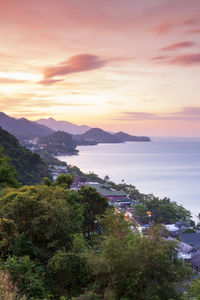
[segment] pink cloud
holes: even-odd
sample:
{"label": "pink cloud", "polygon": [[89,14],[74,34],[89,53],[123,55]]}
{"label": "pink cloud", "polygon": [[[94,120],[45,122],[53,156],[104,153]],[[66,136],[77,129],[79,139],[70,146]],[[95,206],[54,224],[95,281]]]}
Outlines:
{"label": "pink cloud", "polygon": [[197,23],[197,19],[195,18],[189,18],[191,19],[187,19],[181,22],[183,25],[191,26],[196,24]]}
{"label": "pink cloud", "polygon": [[180,20],[172,19],[166,20],[163,22],[162,22],[157,26],[153,29],[154,32],[159,35],[163,35],[167,34],[174,29],[178,27],[184,27],[191,26],[197,24],[197,18],[187,18],[189,19]]}
{"label": "pink cloud", "polygon": [[200,33],[200,28],[195,28],[197,29],[192,29],[185,32],[191,34],[196,34]]}
{"label": "pink cloud", "polygon": [[190,41],[181,41],[183,42],[179,42],[175,43],[163,48],[161,48],[161,50],[168,51],[172,51],[178,49],[184,48],[191,47],[195,45],[196,44]]}
{"label": "pink cloud", "polygon": [[123,112],[117,117],[113,118],[114,120],[127,121],[177,121],[199,121],[200,119],[200,107],[185,107],[180,110],[181,111],[176,112],[166,113],[158,113],[138,112]]}
{"label": "pink cloud", "polygon": [[154,32],[159,35],[162,35],[166,34],[171,31],[174,26],[174,22],[170,20],[167,20],[160,24],[152,30],[154,31]]}
{"label": "pink cloud", "polygon": [[89,54],[80,54],[71,57],[67,60],[55,66],[46,68],[44,71],[44,81],[53,77],[57,76],[61,76],[73,73],[93,70],[101,68],[106,65],[106,64],[108,60],[104,59],[102,59],[99,57],[95,55]]}
{"label": "pink cloud", "polygon": [[167,56],[159,55],[161,56],[156,56],[152,58],[152,59],[156,61],[163,60],[169,57]]}
{"label": "pink cloud", "polygon": [[200,53],[187,53],[189,54],[185,54],[173,56],[157,56],[152,58],[153,60],[158,62],[161,63],[169,65],[189,66],[191,66],[200,65]]}
{"label": "pink cloud", "polygon": [[187,66],[200,64],[200,53],[195,53],[191,54],[187,54],[176,56],[170,59],[168,63],[175,64],[183,66]]}
{"label": "pink cloud", "polygon": [[37,83],[45,85],[51,85],[56,83],[64,81],[61,79],[56,79],[58,80],[54,79],[50,79],[46,78],[48,79],[44,79]]}

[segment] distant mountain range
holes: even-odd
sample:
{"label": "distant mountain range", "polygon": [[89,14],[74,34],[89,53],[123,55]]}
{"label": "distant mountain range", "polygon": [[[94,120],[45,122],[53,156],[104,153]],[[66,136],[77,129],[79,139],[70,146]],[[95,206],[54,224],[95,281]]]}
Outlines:
{"label": "distant mountain range", "polygon": [[[94,145],[100,143],[120,143],[128,141],[141,142],[149,142],[151,138],[143,136],[135,136],[125,133],[121,131],[115,134],[105,131],[100,128],[91,128],[85,125],[79,126],[66,121],[57,121],[52,118],[46,119],[41,119],[37,121],[29,121],[28,119],[22,118],[18,119],[8,116],[4,113],[0,111],[0,126],[5,130],[12,134],[16,137],[21,141],[35,137],[39,137],[40,138],[48,136],[51,136],[47,139],[53,139],[58,138],[58,135],[54,136],[55,131],[64,132],[73,135],[73,140],[75,140],[76,145]],[[65,141],[66,137],[59,133],[59,137]],[[71,149],[72,143],[71,141],[69,146]]]}
{"label": "distant mountain range", "polygon": [[89,130],[91,127],[85,125],[81,125],[81,126],[65,121],[57,121],[54,119],[52,118],[48,118],[50,119],[40,119],[36,121],[39,124],[44,125],[50,128],[55,131],[62,131],[67,132],[74,135],[78,134],[82,134]]}
{"label": "distant mountain range", "polygon": [[92,141],[98,143],[120,143],[128,141],[141,142],[147,142],[151,141],[149,137],[141,137],[130,135],[121,131],[115,134],[112,134],[105,131],[99,128],[92,128],[85,133],[80,135],[75,135],[74,138],[75,140]]}
{"label": "distant mountain range", "polygon": [[43,125],[41,125],[37,123],[24,118],[17,119],[9,116],[2,112],[0,112],[0,126],[5,130],[12,134],[19,139],[23,139],[33,137],[40,137],[52,134],[54,131],[51,129]]}
{"label": "distant mountain range", "polygon": [[120,139],[120,140],[124,142],[128,141],[141,142],[149,142],[152,140],[148,137],[144,136],[138,136],[130,135],[121,131],[117,133],[116,132],[115,137],[116,137]]}
{"label": "distant mountain range", "polygon": [[74,139],[81,140],[95,141],[97,143],[118,143],[122,142],[121,140],[114,135],[107,132],[99,128],[93,128],[89,130],[86,133],[79,135],[74,136]]}

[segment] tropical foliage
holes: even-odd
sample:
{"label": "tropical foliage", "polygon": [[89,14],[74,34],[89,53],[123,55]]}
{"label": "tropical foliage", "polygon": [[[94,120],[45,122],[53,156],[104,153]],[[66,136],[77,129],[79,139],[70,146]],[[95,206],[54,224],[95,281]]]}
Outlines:
{"label": "tropical foliage", "polygon": [[18,176],[19,181],[23,183],[24,184],[35,184],[41,182],[43,177],[48,176],[49,176],[48,168],[47,167],[45,163],[41,160],[40,156],[36,154],[21,146],[16,138],[10,134],[6,131],[4,131],[0,126],[0,144],[2,148],[3,146],[3,153],[9,157],[10,159],[10,164],[14,166],[17,170]]}

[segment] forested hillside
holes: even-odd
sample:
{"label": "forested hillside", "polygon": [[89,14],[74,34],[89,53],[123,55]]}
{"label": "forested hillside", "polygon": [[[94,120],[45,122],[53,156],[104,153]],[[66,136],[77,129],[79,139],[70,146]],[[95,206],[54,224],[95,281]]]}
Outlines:
{"label": "forested hillside", "polygon": [[[42,300],[46,299],[65,300],[171,300],[194,300],[193,295],[197,295],[200,285],[199,281],[194,281],[188,293],[182,294],[186,288],[185,283],[191,281],[191,268],[178,258],[177,244],[176,240],[166,240],[169,234],[158,219],[142,235],[137,229],[137,222],[128,218],[108,204],[108,199],[102,196],[94,188],[87,186],[81,187],[77,192],[71,189],[74,177],[62,174],[53,182],[48,178],[38,185],[20,187],[14,177],[16,173],[14,169],[8,165],[8,158],[1,154],[0,159],[0,255],[1,259],[0,270],[0,299]],[[2,131],[0,136],[6,138],[7,145],[12,145],[17,147],[16,140],[6,132]],[[167,201],[168,208],[170,203]]]}
{"label": "forested hillside", "polygon": [[41,182],[42,178],[49,175],[48,173],[48,169],[44,162],[41,159],[39,155],[33,153],[24,147],[21,146],[16,138],[0,127],[0,147],[3,147],[3,153],[11,158],[10,163],[16,168],[18,175],[18,180],[24,184],[35,184]]}
{"label": "forested hillside", "polygon": [[9,190],[0,200],[0,218],[1,222],[0,241],[1,268],[10,275],[14,286],[18,288],[18,296],[24,295],[30,300],[43,299],[70,300],[156,300],[182,299],[182,289],[185,282],[189,277],[189,268],[183,262],[178,259],[174,241],[169,242],[162,237],[163,228],[158,226],[150,229],[147,235],[143,236],[131,229],[129,221],[124,219],[123,214],[116,214],[112,208],[109,209],[107,199],[99,195],[95,189],[85,186],[76,192],[69,189],[72,181],[69,175],[60,175],[55,183],[46,179],[45,184]]}
{"label": "forested hillside", "polygon": [[46,136],[40,138],[40,143],[44,144],[46,145],[45,149],[48,153],[53,154],[76,154],[78,151],[75,149],[76,147],[77,146],[75,141],[73,140],[72,135],[66,132],[60,131],[58,131],[50,135]]}

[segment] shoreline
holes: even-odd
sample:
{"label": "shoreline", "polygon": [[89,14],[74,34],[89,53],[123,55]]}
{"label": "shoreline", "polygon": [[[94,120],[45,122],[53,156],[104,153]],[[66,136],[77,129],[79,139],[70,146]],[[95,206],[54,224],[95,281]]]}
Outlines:
{"label": "shoreline", "polygon": [[[81,147],[80,155],[72,156],[62,156],[58,159],[72,165],[77,166],[85,173],[92,172],[97,174],[102,178],[108,174],[112,181],[119,183],[124,179],[126,183],[135,185],[141,193],[150,194],[152,193],[160,198],[167,197],[190,210],[195,217],[199,211],[198,200],[200,196],[198,186],[198,179],[200,167],[200,162],[197,145],[200,149],[200,138],[193,140],[189,139],[170,141],[164,139],[150,143],[134,143],[130,142],[119,144],[117,148],[112,144],[99,144],[95,147],[87,146]],[[193,151],[194,141],[196,152]],[[190,150],[192,148],[192,157]],[[130,146],[132,150],[129,151]],[[162,146],[160,151],[160,146]]]}

